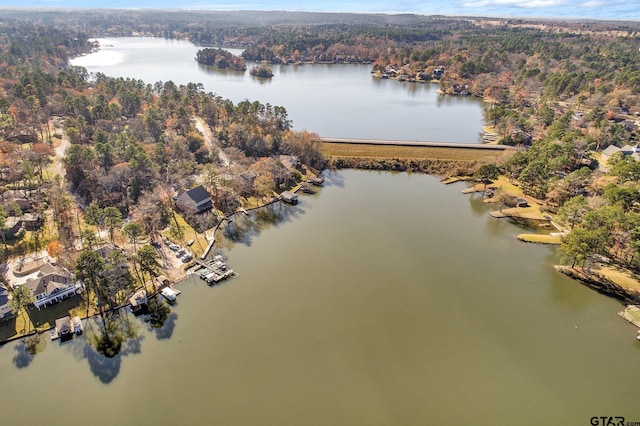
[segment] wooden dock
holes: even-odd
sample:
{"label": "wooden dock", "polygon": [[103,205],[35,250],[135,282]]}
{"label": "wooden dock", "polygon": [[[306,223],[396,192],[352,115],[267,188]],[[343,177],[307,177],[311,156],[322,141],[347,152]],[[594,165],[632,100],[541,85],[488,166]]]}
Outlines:
{"label": "wooden dock", "polygon": [[640,305],[628,305],[623,311],[619,312],[619,316],[626,320],[635,326],[640,328]]}
{"label": "wooden dock", "polygon": [[221,260],[209,261],[211,260],[196,259],[196,263],[202,267],[208,270],[211,276],[210,278],[205,278],[201,276],[207,283],[212,284],[218,283],[226,279],[231,278],[238,276],[236,272],[231,269],[226,269],[226,265]]}

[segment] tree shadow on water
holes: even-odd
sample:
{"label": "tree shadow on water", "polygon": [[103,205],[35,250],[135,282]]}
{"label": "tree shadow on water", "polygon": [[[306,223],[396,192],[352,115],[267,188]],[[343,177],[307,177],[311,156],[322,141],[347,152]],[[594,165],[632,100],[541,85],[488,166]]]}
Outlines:
{"label": "tree shadow on water", "polygon": [[175,324],[178,317],[176,313],[172,312],[169,306],[157,297],[149,299],[149,307],[148,305],[149,314],[145,319],[150,331],[155,333],[157,339],[160,340],[169,339],[172,335],[175,328]]}
{"label": "tree shadow on water", "polygon": [[339,188],[345,188],[345,179],[343,175],[336,171],[324,172],[325,185],[330,186],[335,186]]}
{"label": "tree shadow on water", "polygon": [[126,313],[119,313],[107,319],[104,327],[99,320],[94,320],[86,334],[86,338],[74,341],[73,347],[77,358],[86,358],[92,373],[103,383],[107,384],[113,381],[119,374],[123,357],[141,352],[141,344],[144,339],[144,335],[140,334],[139,325],[133,322]]}
{"label": "tree shadow on water", "polygon": [[158,340],[163,340],[171,338],[172,335],[175,328],[176,322],[178,315],[172,312],[168,316],[164,323],[161,327],[154,328],[153,330]]}
{"label": "tree shadow on water", "polygon": [[45,349],[47,340],[45,336],[41,334],[34,334],[24,338],[14,346],[16,353],[13,358],[13,362],[16,367],[21,369],[29,366],[36,354],[40,353]]}
{"label": "tree shadow on water", "polygon": [[254,237],[258,236],[261,232],[270,228],[294,220],[306,212],[300,205],[289,205],[282,202],[277,202],[253,211],[250,216],[242,215],[235,215],[233,219],[228,221],[226,225],[222,228],[223,235],[227,241],[233,244],[238,243],[251,246]]}
{"label": "tree shadow on water", "polygon": [[13,358],[13,362],[16,367],[20,369],[28,367],[31,363],[34,357],[35,356],[27,351],[25,343],[21,341],[14,346],[16,353]]}

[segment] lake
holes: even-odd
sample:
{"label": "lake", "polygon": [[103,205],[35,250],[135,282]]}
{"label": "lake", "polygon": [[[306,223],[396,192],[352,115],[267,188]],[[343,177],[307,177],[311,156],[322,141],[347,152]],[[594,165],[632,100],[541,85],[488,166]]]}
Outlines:
{"label": "lake", "polygon": [[119,424],[173,424],[296,425],[551,424],[588,424],[591,416],[608,415],[638,419],[637,399],[640,389],[639,348],[634,329],[616,315],[621,305],[559,274],[553,268],[554,249],[517,242],[515,236],[522,229],[491,217],[480,196],[461,195],[462,184],[446,186],[431,176],[345,170],[327,175],[326,186],[313,196],[302,196],[298,206],[278,205],[272,211],[277,220],[252,226],[238,222],[237,229],[247,229],[238,243],[222,252],[240,277],[211,288],[195,276],[177,285],[182,292],[164,329],[152,330],[139,320],[140,335],[115,359],[102,358],[81,338],[62,345],[54,343],[31,359],[18,343],[0,347],[0,372],[5,391],[2,402],[4,420],[32,425],[46,417],[49,424],[112,424],[115,415]]}
{"label": "lake", "polygon": [[[140,79],[148,83],[172,81],[177,84],[202,83],[206,91],[214,93],[237,103],[246,99],[285,107],[295,130],[309,130],[325,137],[337,137],[472,143],[481,141],[484,104],[479,98],[446,96],[437,93],[438,84],[405,83],[370,77],[371,65],[359,64],[316,64],[272,66],[274,74],[273,79],[261,79],[251,76],[248,72],[242,73],[200,65],[194,59],[199,48],[188,41],[143,37],[124,38],[98,39],[101,49],[97,52],[73,60],[71,64],[85,67],[89,72],[128,78]],[[240,50],[229,49],[236,54],[241,54]],[[255,64],[247,63],[249,69]]]}
{"label": "lake", "polygon": [[64,344],[49,342],[45,350],[33,357],[25,353],[21,342],[0,346],[0,375],[5,392],[1,402],[3,422],[23,424],[122,424],[345,425],[506,424],[531,425],[588,425],[593,416],[625,416],[627,421],[640,421],[637,398],[640,393],[640,343],[635,340],[636,329],[615,315],[623,306],[554,271],[556,253],[554,248],[521,243],[514,238],[523,229],[487,214],[497,207],[485,204],[480,195],[461,195],[464,184],[443,185],[436,177],[414,174],[345,170],[326,174],[325,186],[313,195],[301,195],[298,206],[278,205],[261,213],[262,219],[240,217],[232,226],[237,242],[220,250],[239,277],[211,288],[194,275],[176,286],[182,292],[164,328],[154,330],[134,317],[139,337],[130,340],[121,354],[110,360],[96,354],[83,337]]}

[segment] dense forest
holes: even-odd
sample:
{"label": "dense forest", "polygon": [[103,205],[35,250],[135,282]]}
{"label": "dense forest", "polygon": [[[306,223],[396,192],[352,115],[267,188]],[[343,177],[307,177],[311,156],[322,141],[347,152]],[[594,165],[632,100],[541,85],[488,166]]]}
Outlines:
{"label": "dense forest", "polygon": [[216,67],[222,69],[231,69],[237,71],[246,71],[246,65],[243,59],[232,54],[224,49],[218,48],[205,48],[198,51],[196,55],[196,60],[202,64]]}
{"label": "dense forest", "polygon": [[[172,200],[179,190],[202,184],[213,196],[213,211],[184,218],[201,232],[241,206],[268,198],[327,166],[316,135],[293,131],[285,107],[246,100],[237,104],[206,91],[196,81],[180,87],[172,82],[151,82],[89,74],[82,68],[69,66],[69,58],[92,51],[91,37],[141,34],[190,39],[199,45],[244,47],[243,60],[276,63],[307,62],[370,62],[373,75],[398,79],[398,84],[437,83],[444,94],[480,96],[493,105],[486,116],[489,129],[500,143],[523,147],[503,164],[483,164],[479,171],[506,174],[526,195],[539,200],[556,221],[570,230],[561,247],[569,263],[589,266],[602,255],[632,270],[640,268],[640,167],[634,146],[638,144],[640,105],[640,25],[636,22],[555,22],[405,15],[316,14],[275,12],[47,11],[35,12],[0,10],[0,183],[3,189],[0,217],[3,259],[56,244],[73,254],[80,240],[83,249],[80,257],[69,256],[69,265],[78,261],[84,271],[111,269],[121,258],[106,266],[89,254],[104,230],[112,241],[114,234],[158,236],[164,229],[180,235]],[[47,218],[53,226],[11,235],[9,223],[29,210]],[[206,48],[198,52],[198,62],[241,69],[245,62],[219,49]],[[142,271],[155,272],[147,247],[130,258]],[[134,285],[129,276],[102,297],[106,301]],[[284,165],[280,155],[296,155],[302,165],[297,170]],[[66,155],[58,170],[56,150],[67,144]],[[268,77],[270,68],[265,63],[251,71]],[[608,147],[619,147],[618,153],[601,154]]]}

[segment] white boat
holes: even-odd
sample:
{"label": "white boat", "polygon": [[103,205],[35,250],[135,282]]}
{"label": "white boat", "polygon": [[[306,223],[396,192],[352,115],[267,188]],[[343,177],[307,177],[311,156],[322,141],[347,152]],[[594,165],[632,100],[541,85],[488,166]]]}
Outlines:
{"label": "white boat", "polygon": [[82,335],[83,333],[83,327],[80,316],[76,316],[71,319],[71,321],[75,335]]}
{"label": "white boat", "polygon": [[162,296],[166,298],[167,300],[171,302],[175,302],[176,298],[179,293],[175,290],[169,287],[165,287],[165,288],[161,290],[161,292]]}

